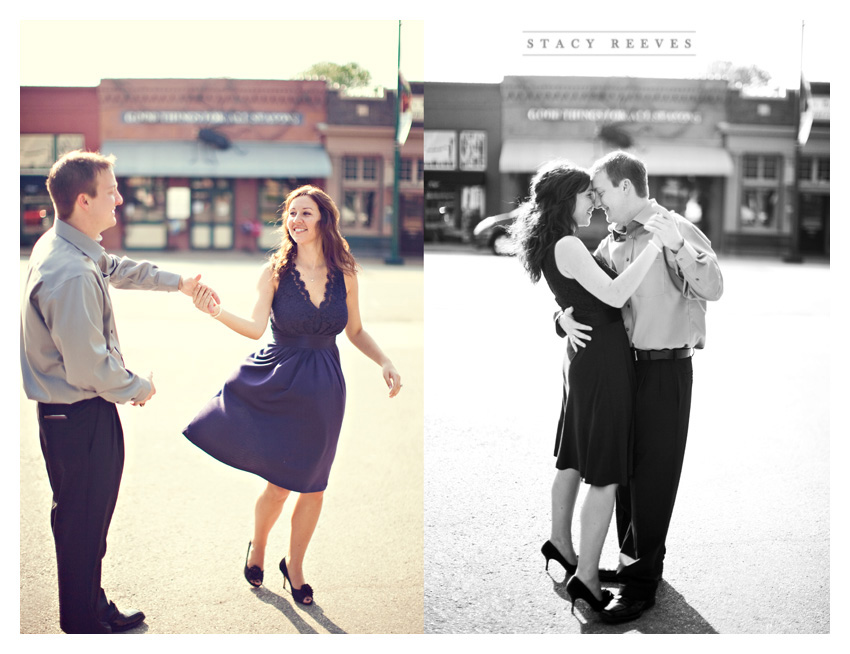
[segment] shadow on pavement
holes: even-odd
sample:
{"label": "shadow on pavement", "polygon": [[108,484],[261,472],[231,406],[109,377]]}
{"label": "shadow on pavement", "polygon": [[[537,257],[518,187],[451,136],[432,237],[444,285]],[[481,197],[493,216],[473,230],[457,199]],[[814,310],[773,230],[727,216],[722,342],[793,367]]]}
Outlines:
{"label": "shadow on pavement", "polygon": [[[300,616],[289,600],[263,587],[251,591],[262,601],[278,609],[293,625],[299,633],[310,633],[314,634],[319,632]],[[318,604],[314,602],[312,605],[298,605],[302,610],[306,612],[322,627],[332,634],[345,634],[346,632],[326,617]]]}
{"label": "shadow on pavement", "polygon": [[[620,624],[607,624],[583,602],[576,602],[575,607],[575,617],[581,624],[581,634],[603,633],[608,634],[630,633],[653,634],[714,634],[718,633],[698,612],[689,605],[685,599],[666,582],[662,580],[656,593],[656,605],[647,611],[638,619]],[[566,591],[567,576],[561,581],[553,580],[553,589],[558,596],[565,600],[568,609],[571,601]],[[603,587],[616,594],[618,588],[616,584],[603,583]]]}

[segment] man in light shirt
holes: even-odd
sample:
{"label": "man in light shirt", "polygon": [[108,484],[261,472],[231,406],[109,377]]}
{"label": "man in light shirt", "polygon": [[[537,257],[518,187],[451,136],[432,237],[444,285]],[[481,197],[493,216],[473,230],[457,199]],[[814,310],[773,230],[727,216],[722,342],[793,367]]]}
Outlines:
{"label": "man in light shirt", "polygon": [[[629,486],[618,488],[616,510],[621,562],[614,579],[622,585],[619,595],[600,614],[605,622],[617,623],[635,619],[655,604],[655,594],[662,575],[666,539],[682,469],[689,419],[693,378],[692,353],[704,347],[706,302],[720,299],[724,284],[716,256],[707,237],[689,221],[656,205],[649,198],[646,168],[640,160],[625,152],[613,152],[594,164],[590,172],[598,206],[605,211],[612,230],[594,252],[621,274],[649,243],[652,236],[642,225],[657,212],[664,229],[660,234],[664,248],[631,299],[621,309],[634,354],[637,379],[634,426],[633,471]],[[572,321],[569,309],[556,323],[559,335],[566,333],[574,347],[582,347],[590,328]]]}
{"label": "man in light shirt", "polygon": [[141,611],[119,611],[101,588],[101,562],[106,550],[106,536],[118,495],[124,457],[123,433],[115,404],[128,402],[141,407],[156,394],[152,376],[142,377],[127,368],[121,354],[108,287],[184,292],[191,297],[201,277],[187,278],[160,270],[154,264],[110,256],[100,245],[101,233],[116,224],[115,210],[122,203],[113,170],[114,158],[79,150],[65,155],[53,165],[46,182],[57,216],[52,227],[38,240],[31,254],[21,310],[21,364],[24,390],[29,398],[36,401],[41,445],[53,494],[51,524],[56,548],[61,629],[67,633],[111,633],[129,630],[145,619]]}

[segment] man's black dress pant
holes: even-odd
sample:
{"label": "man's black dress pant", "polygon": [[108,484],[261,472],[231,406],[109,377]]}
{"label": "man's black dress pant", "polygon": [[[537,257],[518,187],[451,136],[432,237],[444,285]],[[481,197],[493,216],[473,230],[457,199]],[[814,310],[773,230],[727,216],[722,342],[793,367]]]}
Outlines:
{"label": "man's black dress pant", "polygon": [[106,537],[117,499],[124,464],[124,447],[123,432],[115,404],[98,397],[70,404],[37,404],[41,446],[53,495],[51,525],[55,543],[59,592],[60,626],[65,633],[111,633],[110,620],[117,610],[107,599],[101,585],[101,563],[106,551]]}
{"label": "man's black dress pant", "polygon": [[653,599],[662,575],[666,540],[681,474],[689,422],[693,377],[692,358],[635,362],[637,382],[633,451],[633,475],[628,486],[617,487],[616,515],[620,552],[636,560],[633,564],[620,568],[618,579],[623,585],[621,595],[634,599],[645,600]]}

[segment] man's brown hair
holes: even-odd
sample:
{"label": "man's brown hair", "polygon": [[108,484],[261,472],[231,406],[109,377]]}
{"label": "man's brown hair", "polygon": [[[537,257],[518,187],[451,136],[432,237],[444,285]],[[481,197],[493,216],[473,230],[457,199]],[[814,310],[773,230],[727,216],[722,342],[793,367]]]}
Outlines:
{"label": "man's brown hair", "polygon": [[97,189],[97,177],[101,171],[112,169],[115,159],[113,155],[105,156],[98,153],[76,150],[65,154],[52,166],[46,182],[47,188],[57,213],[57,217],[62,220],[68,220],[72,215],[76,200],[82,192],[95,198]]}

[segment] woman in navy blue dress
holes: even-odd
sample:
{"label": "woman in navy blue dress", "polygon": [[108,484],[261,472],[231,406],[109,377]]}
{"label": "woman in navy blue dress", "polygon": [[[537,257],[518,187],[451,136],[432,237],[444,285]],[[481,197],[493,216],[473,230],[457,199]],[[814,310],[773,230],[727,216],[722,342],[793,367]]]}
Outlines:
{"label": "woman in navy blue dress", "polygon": [[[612,597],[602,589],[598,575],[599,558],[611,518],[617,486],[627,484],[630,472],[630,445],[635,382],[634,364],[620,309],[634,292],[657,256],[661,256],[660,238],[656,235],[651,243],[620,276],[591,254],[576,234],[578,227],[589,225],[596,202],[589,173],[566,162],[556,161],[543,166],[532,179],[529,200],[523,204],[511,232],[521,262],[535,284],[543,276],[561,309],[573,306],[575,319],[593,328],[593,339],[577,352],[569,345],[565,359],[564,391],[555,447],[557,473],[552,488],[552,514],[551,537],[542,548],[547,564],[551,558],[561,562],[570,577],[565,587],[573,602],[580,598],[600,612]],[[580,480],[590,485],[581,512],[580,558],[573,547],[571,523]],[[657,230],[651,218],[644,227],[654,234]]]}
{"label": "woman in navy blue dress", "polygon": [[251,586],[262,585],[265,551],[269,533],[292,490],[300,494],[293,510],[289,550],[279,566],[297,602],[312,604],[313,590],[304,580],[303,563],[306,550],[318,520],[343,418],[346,393],[335,337],[343,331],[355,346],[380,366],[391,398],[401,390],[400,377],[393,364],[363,327],[360,318],[355,260],[339,230],[339,212],[333,200],[321,189],[306,185],[289,193],[283,206],[282,242],[262,271],[257,286],[258,298],[250,318],[240,317],[222,308],[209,287],[199,287],[194,296],[195,305],[235,332],[254,339],[262,338],[270,318],[274,342],[247,358],[183,432],[190,441],[225,464],[262,476],[268,483],[256,503],[254,536],[248,547],[244,573]]}

